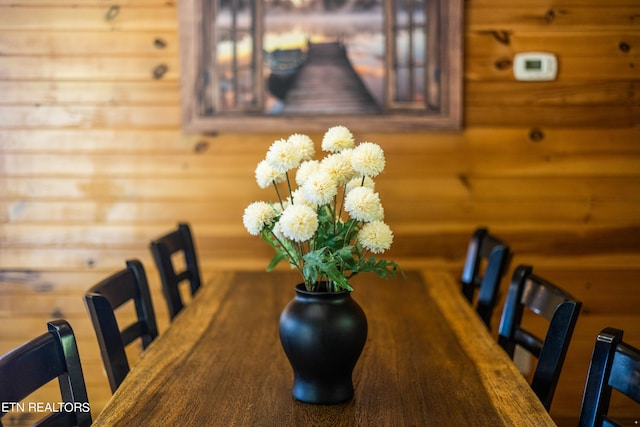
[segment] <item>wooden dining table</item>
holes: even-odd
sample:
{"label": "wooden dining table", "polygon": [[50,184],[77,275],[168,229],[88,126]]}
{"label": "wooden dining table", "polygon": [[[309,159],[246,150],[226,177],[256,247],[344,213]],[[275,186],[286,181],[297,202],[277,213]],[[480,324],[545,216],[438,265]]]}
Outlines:
{"label": "wooden dining table", "polygon": [[406,271],[406,277],[384,280],[372,275],[357,276],[352,282],[352,297],[364,309],[368,322],[368,339],[353,373],[355,396],[349,402],[333,405],[314,405],[295,400],[291,393],[293,373],[279,341],[278,324],[280,313],[294,295],[294,285],[300,281],[295,272],[283,271],[266,272],[224,271],[214,273],[167,329],[143,353],[124,381],[95,420],[95,426],[468,426],[550,426],[555,424],[526,381],[461,294],[458,282],[449,272],[425,271]]}

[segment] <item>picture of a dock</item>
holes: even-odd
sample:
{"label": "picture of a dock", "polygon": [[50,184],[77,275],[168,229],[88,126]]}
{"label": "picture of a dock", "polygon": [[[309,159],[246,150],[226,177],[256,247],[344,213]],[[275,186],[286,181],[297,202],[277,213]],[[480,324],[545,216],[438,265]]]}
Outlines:
{"label": "picture of a dock", "polygon": [[332,114],[375,114],[380,112],[380,108],[349,60],[346,46],[337,40],[337,42],[309,43],[305,61],[298,70],[290,86],[283,97],[280,114],[291,115]]}

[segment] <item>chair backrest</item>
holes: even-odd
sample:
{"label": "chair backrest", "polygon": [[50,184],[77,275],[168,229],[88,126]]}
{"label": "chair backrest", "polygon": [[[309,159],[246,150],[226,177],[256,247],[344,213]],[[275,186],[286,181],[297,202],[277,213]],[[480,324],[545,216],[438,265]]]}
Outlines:
{"label": "chair backrest", "polygon": [[[544,279],[533,274],[531,266],[520,265],[514,271],[506,299],[498,332],[498,342],[512,358],[518,344],[538,359],[531,383],[532,388],[547,410],[549,410],[575,326],[582,304],[560,288]],[[521,324],[524,307],[549,321],[547,331],[544,340],[523,328]]]}
{"label": "chair backrest", "polygon": [[475,291],[479,288],[476,304],[476,310],[486,325],[490,328],[491,319],[497,300],[501,281],[508,268],[511,258],[510,248],[486,229],[482,227],[476,229],[469,243],[461,279],[462,291],[467,300],[473,304]]}
{"label": "chair backrest", "polygon": [[608,413],[612,390],[622,393],[636,402],[640,404],[640,350],[622,341],[624,331],[612,328],[606,328],[597,335],[585,386],[579,422],[579,427],[621,426],[615,420],[609,417]]}
{"label": "chair backrest", "polygon": [[[84,378],[74,333],[69,323],[64,320],[55,320],[48,323],[48,332],[26,343],[6,354],[0,358],[0,402],[20,402],[29,395],[54,379],[58,378],[62,399],[64,403],[63,410],[48,415],[34,425],[41,426],[89,426],[92,422]],[[6,414],[0,411],[0,418]]]}
{"label": "chair backrest", "polygon": [[[180,294],[179,285],[184,281],[189,281],[191,295],[194,295],[201,285],[201,280],[196,251],[189,225],[185,223],[179,223],[177,228],[167,234],[152,241],[150,247],[156,266],[159,272],[164,294],[168,307],[170,319],[174,318],[184,305]],[[171,257],[177,253],[182,253],[184,257],[184,268],[178,268]]]}
{"label": "chair backrest", "polygon": [[[149,290],[146,274],[142,264],[137,260],[127,260],[126,268],[111,275],[88,290],[84,297],[85,303],[93,324],[112,393],[118,388],[130,370],[130,366],[126,354],[125,347],[137,339],[141,339],[142,347],[146,348],[158,335],[156,321]],[[135,322],[123,328],[119,326],[116,316],[115,309],[130,301],[134,302],[137,318]]]}

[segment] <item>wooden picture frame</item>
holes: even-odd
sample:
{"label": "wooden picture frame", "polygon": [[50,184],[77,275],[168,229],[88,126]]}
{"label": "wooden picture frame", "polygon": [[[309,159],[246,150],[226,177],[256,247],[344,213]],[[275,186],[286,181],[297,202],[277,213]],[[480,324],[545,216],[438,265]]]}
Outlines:
{"label": "wooden picture frame", "polygon": [[[462,25],[463,5],[461,0],[368,0],[367,4],[374,4],[383,15],[384,52],[382,56],[384,75],[382,85],[383,98],[376,111],[358,110],[343,110],[343,103],[323,106],[320,112],[312,111],[322,103],[319,97],[309,94],[299,97],[310,101],[303,107],[292,107],[294,96],[287,93],[287,101],[276,100],[280,112],[275,114],[265,110],[265,100],[266,89],[275,73],[273,65],[267,78],[266,71],[267,63],[272,64],[279,48],[269,52],[264,48],[263,37],[265,30],[265,8],[283,1],[201,0],[180,0],[179,5],[179,17],[181,52],[181,89],[182,127],[187,132],[214,133],[224,131],[256,132],[283,131],[319,131],[338,124],[346,126],[355,131],[395,132],[433,129],[457,130],[462,128]],[[227,32],[233,35],[233,67],[223,68],[219,59],[222,55],[221,39],[228,43],[228,36],[219,36],[225,24],[217,23],[225,14],[232,16],[233,27]],[[331,44],[308,41],[303,53],[306,61],[296,77],[296,83],[304,88],[316,87],[315,94],[329,91],[331,86],[317,88],[317,83],[303,84],[303,70],[308,75],[317,47]],[[400,38],[406,39],[408,34],[419,34],[416,43],[410,40],[404,52],[422,51],[424,61],[406,60],[410,68],[401,69],[404,59],[399,53]],[[241,31],[253,44],[247,66],[240,63],[244,60],[235,54]],[[399,83],[405,85],[407,74],[411,82],[416,81],[419,89],[409,93],[411,99],[398,101]],[[423,20],[415,24],[403,16],[415,13],[406,13],[407,4],[419,11]],[[251,24],[242,29],[237,18],[241,13],[250,14]],[[250,104],[239,106],[238,100],[249,99]],[[333,0],[338,4],[355,3],[347,0]],[[240,92],[249,87],[249,97]],[[236,84],[240,77],[244,79],[241,84]],[[401,11],[404,21],[399,23]],[[356,88],[357,82],[347,86]],[[232,3],[235,10],[229,12]],[[341,18],[349,15],[334,15]],[[228,93],[235,99],[230,101]]]}

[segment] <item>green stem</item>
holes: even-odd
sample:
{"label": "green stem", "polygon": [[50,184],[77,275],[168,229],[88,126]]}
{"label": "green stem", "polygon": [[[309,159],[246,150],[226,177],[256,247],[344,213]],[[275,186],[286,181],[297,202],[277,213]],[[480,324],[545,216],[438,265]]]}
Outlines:
{"label": "green stem", "polygon": [[[316,247],[317,249],[319,233],[317,232],[316,231],[314,238],[313,247],[314,251]],[[318,206],[317,211],[317,215],[319,219],[320,217],[320,213],[322,208],[323,208],[322,206]]]}
{"label": "green stem", "polygon": [[287,255],[291,261],[295,261],[293,263],[289,263],[295,265],[296,269],[299,271],[303,278],[304,278],[304,273],[302,267],[301,267],[299,262],[295,262],[298,258],[294,256],[272,230],[269,230],[274,239],[277,241],[282,249]]}
{"label": "green stem", "polygon": [[284,211],[284,206],[283,201],[280,194],[278,187],[275,181],[272,181],[273,185],[277,195],[281,207]]}
{"label": "green stem", "polygon": [[333,234],[337,233],[337,221],[339,220],[337,216],[336,215],[336,211],[335,207],[337,206],[337,194],[334,198],[333,204],[329,204],[325,205],[333,224]]}
{"label": "green stem", "polygon": [[355,230],[354,224],[356,224],[356,221],[350,221],[348,227],[349,227],[346,233],[345,234],[344,241],[343,245],[347,245],[352,239],[352,236],[350,236],[353,228]]}
{"label": "green stem", "polygon": [[[343,210],[345,198],[346,198],[346,183],[343,188],[342,195],[339,212],[338,217],[339,218],[341,218]],[[337,205],[337,202],[336,203]]]}
{"label": "green stem", "polygon": [[[296,248],[298,255],[299,259],[298,257],[300,263],[303,264],[304,262],[303,258],[305,253],[304,246],[303,242],[296,242]],[[300,267],[299,270],[303,273],[303,277],[304,277],[304,273],[302,267]]]}
{"label": "green stem", "polygon": [[288,171],[287,173],[286,171],[286,180],[289,192],[289,194],[291,198],[291,203],[294,204],[293,195],[291,184]]}

